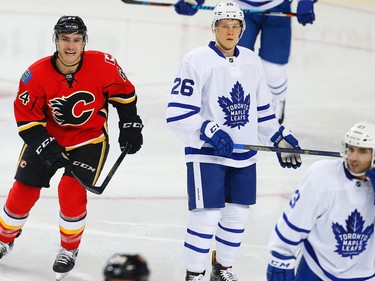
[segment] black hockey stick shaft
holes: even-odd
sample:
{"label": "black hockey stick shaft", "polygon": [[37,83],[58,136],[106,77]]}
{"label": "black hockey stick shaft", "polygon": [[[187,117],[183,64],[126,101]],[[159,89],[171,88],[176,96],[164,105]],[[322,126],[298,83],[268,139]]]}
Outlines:
{"label": "black hockey stick shaft", "polygon": [[[128,0],[120,0],[123,2],[127,4],[143,5],[150,6],[169,7],[173,7],[176,5],[172,3],[168,3],[154,2],[148,1]],[[274,12],[262,11],[264,10],[241,9],[245,13],[253,13],[271,16],[292,17],[297,15],[294,13]],[[215,8],[212,6],[192,5],[192,8],[202,10],[212,10]]]}
{"label": "black hockey stick shaft", "polygon": [[235,144],[234,147],[236,149],[257,150],[256,151],[276,152],[281,153],[294,153],[308,155],[326,156],[335,157],[341,157],[341,156],[340,152],[313,150],[305,149],[297,150],[293,148],[283,148],[268,146],[253,145],[241,144]]}
{"label": "black hockey stick shaft", "polygon": [[73,175],[83,187],[87,190],[91,192],[99,195],[103,193],[110,181],[119,167],[126,155],[130,150],[132,146],[131,144],[127,143],[124,149],[121,153],[118,158],[115,162],[100,186],[92,186],[84,184],[76,175],[72,172]]}

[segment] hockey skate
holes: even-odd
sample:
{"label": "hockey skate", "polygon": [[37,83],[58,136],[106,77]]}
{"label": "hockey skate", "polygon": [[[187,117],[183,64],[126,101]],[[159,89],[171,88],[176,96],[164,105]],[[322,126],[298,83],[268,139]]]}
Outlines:
{"label": "hockey skate", "polygon": [[205,280],[204,276],[205,272],[201,273],[195,273],[188,271],[186,271],[186,274],[185,281],[205,281]]}
{"label": "hockey skate", "polygon": [[[10,243],[5,243],[0,241],[0,259],[4,256],[8,254],[12,250],[14,245],[14,241],[13,241]],[[20,229],[16,236],[16,238],[19,237],[22,232],[22,229]]]}
{"label": "hockey skate", "polygon": [[276,118],[277,118],[280,125],[283,123],[285,115],[285,100],[283,101],[277,100],[273,100],[272,102],[272,106],[274,113],[275,111]]}
{"label": "hockey skate", "polygon": [[14,244],[14,242],[8,243],[6,243],[0,242],[0,259],[4,256],[8,254],[12,249]]}
{"label": "hockey skate", "polygon": [[212,256],[212,271],[210,277],[210,281],[238,281],[238,279],[235,272],[233,271],[231,267],[224,267],[216,261],[216,251],[213,251]]}
{"label": "hockey skate", "polygon": [[56,273],[56,281],[59,281],[63,279],[73,268],[74,267],[76,258],[78,254],[78,249],[74,250],[70,250],[70,251],[63,248],[59,250],[59,252],[54,263],[53,268],[53,269]]}

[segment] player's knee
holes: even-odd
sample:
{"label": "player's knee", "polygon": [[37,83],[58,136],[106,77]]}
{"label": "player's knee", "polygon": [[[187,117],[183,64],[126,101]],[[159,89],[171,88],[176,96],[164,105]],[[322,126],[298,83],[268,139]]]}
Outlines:
{"label": "player's knee", "polygon": [[59,200],[61,211],[64,215],[69,217],[80,216],[86,213],[87,197],[87,192],[79,183],[75,178],[68,176],[63,176],[58,186]]}
{"label": "player's knee", "polygon": [[244,228],[248,221],[249,215],[249,209],[250,209],[248,205],[235,204],[231,203],[227,203],[224,209],[222,209],[222,214],[221,223],[224,227],[243,228]]}
{"label": "player's knee", "polygon": [[7,210],[15,214],[22,215],[27,215],[30,210],[34,205],[37,200],[39,199],[40,195],[41,188],[31,187],[20,182],[16,180],[13,185],[6,202],[6,206]]}
{"label": "player's knee", "polygon": [[199,210],[197,209],[190,212],[191,220],[192,221],[199,225],[212,226],[216,227],[216,226],[219,221],[221,216],[220,209],[203,209]]}

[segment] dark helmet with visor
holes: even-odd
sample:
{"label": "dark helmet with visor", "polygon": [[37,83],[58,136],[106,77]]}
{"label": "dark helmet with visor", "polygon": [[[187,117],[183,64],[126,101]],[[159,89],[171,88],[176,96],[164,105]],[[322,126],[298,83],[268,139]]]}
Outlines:
{"label": "dark helmet with visor", "polygon": [[104,269],[105,280],[117,279],[121,279],[141,281],[148,281],[149,279],[150,272],[148,268],[147,263],[141,255],[114,254],[114,255],[110,257]]}
{"label": "dark helmet with visor", "polygon": [[54,28],[54,41],[57,41],[56,40],[60,34],[64,33],[69,34],[81,34],[83,37],[83,41],[87,43],[87,28],[82,19],[78,16],[66,16],[64,15],[59,19]]}

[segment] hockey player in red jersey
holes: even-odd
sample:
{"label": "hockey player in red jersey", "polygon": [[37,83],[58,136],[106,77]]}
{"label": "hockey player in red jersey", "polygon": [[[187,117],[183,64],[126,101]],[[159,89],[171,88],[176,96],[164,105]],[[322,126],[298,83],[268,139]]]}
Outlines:
{"label": "hockey player in red jersey", "polygon": [[130,154],[136,153],[142,146],[143,140],[141,132],[143,127],[141,118],[137,115],[135,88],[112,55],[97,51],[85,51],[87,40],[87,29],[82,19],[77,16],[61,16],[54,28],[54,40],[57,51],[51,56],[41,59],[30,66],[21,77],[17,96],[14,102],[14,110],[19,133],[25,143],[21,151],[14,183],[10,191],[0,216],[0,258],[11,251],[15,238],[19,235],[31,209],[39,198],[42,187],[50,187],[49,181],[59,168],[65,169],[58,186],[58,193],[60,208],[60,220],[61,248],[52,269],[61,277],[66,275],[74,266],[85,224],[87,199],[86,191],[72,175],[72,171],[83,183],[94,185],[98,178],[105,162],[109,147],[107,126],[108,104],[112,104],[118,112],[120,133],[118,139],[121,149],[127,149]]}

